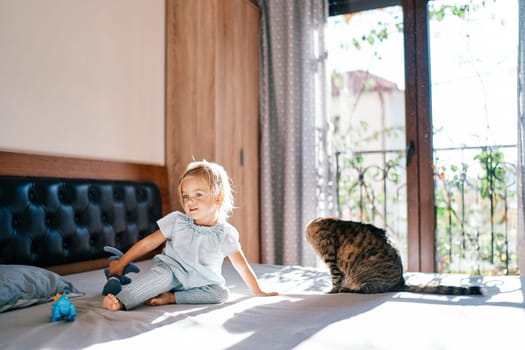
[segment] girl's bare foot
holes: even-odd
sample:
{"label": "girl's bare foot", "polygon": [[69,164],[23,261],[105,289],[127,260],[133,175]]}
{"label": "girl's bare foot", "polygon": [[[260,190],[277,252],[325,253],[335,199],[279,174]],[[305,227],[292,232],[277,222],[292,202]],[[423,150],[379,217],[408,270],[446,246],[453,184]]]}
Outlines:
{"label": "girl's bare foot", "polygon": [[124,310],[124,306],[114,295],[110,294],[107,294],[104,298],[102,302],[102,308],[112,311]]}
{"label": "girl's bare foot", "polygon": [[175,296],[173,292],[167,292],[165,293],[159,294],[159,295],[146,301],[145,304],[154,306],[170,304],[174,304],[176,303]]}

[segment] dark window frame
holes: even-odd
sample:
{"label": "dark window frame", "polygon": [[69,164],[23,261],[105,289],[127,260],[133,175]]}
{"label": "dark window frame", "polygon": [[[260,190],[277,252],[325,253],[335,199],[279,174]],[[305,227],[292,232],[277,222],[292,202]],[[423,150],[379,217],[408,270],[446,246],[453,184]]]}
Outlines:
{"label": "dark window frame", "polygon": [[407,199],[408,235],[407,239],[408,259],[407,270],[412,271],[434,272],[436,268],[435,259],[435,218],[433,160],[431,101],[431,94],[428,33],[428,14],[427,5],[429,0],[329,0],[329,15],[333,16],[342,14],[369,10],[391,6],[401,5],[403,9],[405,70],[405,77],[406,85],[405,96],[406,144],[412,144],[415,152],[407,164]]}
{"label": "dark window frame", "polygon": [[364,11],[373,9],[399,5],[401,4],[401,0],[329,0],[329,16],[332,16],[350,13]]}

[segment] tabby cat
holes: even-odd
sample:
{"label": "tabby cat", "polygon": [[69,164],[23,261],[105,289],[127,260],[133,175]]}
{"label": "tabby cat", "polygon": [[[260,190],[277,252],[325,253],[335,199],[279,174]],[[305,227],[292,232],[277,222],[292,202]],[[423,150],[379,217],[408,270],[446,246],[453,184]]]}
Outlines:
{"label": "tabby cat", "polygon": [[462,287],[456,286],[410,286],[405,284],[402,261],[397,250],[391,243],[384,230],[369,224],[338,219],[321,217],[313,220],[306,227],[306,238],[319,256],[328,266],[331,274],[332,286],[330,293],[341,293],[345,292],[362,293],[373,293],[396,292],[402,291],[435,294],[462,295],[482,295],[481,287],[477,286]]}

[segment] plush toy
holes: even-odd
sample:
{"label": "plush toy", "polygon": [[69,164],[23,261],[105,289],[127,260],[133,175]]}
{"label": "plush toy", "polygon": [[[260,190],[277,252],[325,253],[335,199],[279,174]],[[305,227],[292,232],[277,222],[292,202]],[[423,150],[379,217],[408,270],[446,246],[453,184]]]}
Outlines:
{"label": "plush toy", "polygon": [[[130,263],[125,266],[122,276],[117,274],[109,275],[109,268],[104,268],[104,273],[107,279],[107,281],[103,288],[102,295],[112,294],[114,295],[118,294],[121,290],[123,285],[131,283],[131,279],[125,275],[131,272],[137,273],[141,271],[134,263]],[[109,261],[119,260],[123,253],[119,249],[109,246],[105,246],[104,249],[106,252],[115,254],[109,258]]]}
{"label": "plush toy", "polygon": [[74,321],[77,314],[76,309],[74,305],[70,300],[68,296],[64,294],[57,293],[53,299],[54,301],[52,305],[52,311],[51,322],[54,322],[60,320],[70,321]]}

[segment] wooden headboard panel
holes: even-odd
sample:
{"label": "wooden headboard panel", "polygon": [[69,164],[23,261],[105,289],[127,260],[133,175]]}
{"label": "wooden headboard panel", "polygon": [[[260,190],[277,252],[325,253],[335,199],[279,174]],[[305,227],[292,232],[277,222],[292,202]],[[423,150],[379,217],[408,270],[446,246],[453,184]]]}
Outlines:
{"label": "wooden headboard panel", "polygon": [[169,191],[166,167],[153,165],[111,161],[40,155],[10,152],[0,151],[0,175],[27,176],[59,177],[70,178],[84,178],[133,181],[152,181],[159,187],[162,200],[163,216],[172,210],[169,199]]}
{"label": "wooden headboard panel", "polygon": [[[20,176],[37,178],[54,178],[65,179],[66,184],[68,179],[72,179],[71,185],[76,186],[74,180],[83,179],[102,180],[111,186],[113,181],[122,182],[141,183],[150,182],[156,185],[161,198],[163,216],[170,211],[169,193],[166,168],[161,166],[109,161],[84,159],[26,154],[0,151],[0,176]],[[52,270],[64,274],[99,268],[107,265],[107,258],[48,267]]]}

